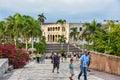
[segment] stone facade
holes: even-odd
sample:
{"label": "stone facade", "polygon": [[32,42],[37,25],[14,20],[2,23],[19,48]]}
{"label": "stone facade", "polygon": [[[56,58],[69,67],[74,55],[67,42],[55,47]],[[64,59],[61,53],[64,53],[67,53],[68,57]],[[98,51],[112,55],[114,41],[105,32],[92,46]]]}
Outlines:
{"label": "stone facade", "polygon": [[[71,29],[72,28],[77,28],[77,32],[79,32],[79,34],[85,29],[84,24],[85,23],[69,23],[69,31],[71,32],[70,28]],[[74,43],[72,44],[77,43],[78,44],[76,40],[75,42],[73,38],[70,38],[69,41],[69,43]],[[82,42],[81,40],[80,42]],[[78,42],[79,42],[79,41],[78,40]]]}
{"label": "stone facade", "polygon": [[51,23],[47,24],[48,23],[42,25],[43,36],[47,37],[46,38],[46,42],[57,42],[59,38],[60,35],[65,35],[66,39],[67,37],[66,43],[69,39],[69,36],[68,38],[69,32],[69,24],[67,23],[62,25],[62,24]]}
{"label": "stone facade", "polygon": [[75,27],[79,30],[77,31],[80,32],[83,30],[83,24],[81,23],[66,23],[62,24],[58,23],[59,24],[55,23],[44,23],[42,26],[43,36],[47,37],[46,38],[46,42],[55,43],[57,43],[60,35],[65,35],[66,39],[66,43],[67,42],[71,39],[69,38],[70,30],[71,28]]}
{"label": "stone facade", "polygon": [[72,27],[76,27],[78,32],[80,32],[85,28],[83,27],[84,23],[69,23],[69,29],[74,28]]}
{"label": "stone facade", "polygon": [[106,72],[113,74],[120,75],[120,57],[109,55],[101,53],[92,52],[90,53],[91,57],[91,61],[90,68],[101,71]]}

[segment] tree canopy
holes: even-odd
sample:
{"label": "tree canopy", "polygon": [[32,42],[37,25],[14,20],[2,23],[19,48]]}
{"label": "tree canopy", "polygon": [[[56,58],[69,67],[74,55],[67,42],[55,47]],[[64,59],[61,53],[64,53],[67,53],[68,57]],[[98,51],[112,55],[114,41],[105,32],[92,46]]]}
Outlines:
{"label": "tree canopy", "polygon": [[[101,24],[103,25],[96,23],[93,19],[93,22],[85,24],[86,26],[86,28],[84,32],[83,30],[84,34],[83,35],[86,39],[86,36],[90,36],[87,38],[91,39],[94,44],[91,46],[94,46],[94,50],[100,52],[112,55],[115,55],[120,56],[120,44],[119,46],[120,40],[120,23],[116,23],[113,21],[112,20],[107,22],[106,24]],[[88,34],[85,34],[86,33]]]}

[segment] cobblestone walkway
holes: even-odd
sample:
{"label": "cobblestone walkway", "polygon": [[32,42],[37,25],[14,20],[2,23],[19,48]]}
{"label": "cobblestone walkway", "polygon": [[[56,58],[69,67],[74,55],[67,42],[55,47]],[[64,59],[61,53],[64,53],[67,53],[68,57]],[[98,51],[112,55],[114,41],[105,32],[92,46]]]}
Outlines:
{"label": "cobblestone walkway", "polygon": [[[60,64],[60,72],[58,75],[56,71],[53,73],[52,72],[52,63],[51,65],[50,60],[46,60],[45,63],[46,64],[39,64],[35,62],[34,61],[29,63],[29,64],[25,66],[25,68],[20,69],[16,70],[13,74],[8,80],[69,80],[69,67],[68,69],[69,62],[67,61]],[[95,72],[89,72],[88,75],[88,80],[108,80],[100,77],[97,77],[99,76],[92,74]],[[77,80],[77,77],[79,72],[79,68],[77,67],[75,67],[75,73],[74,80]],[[77,62],[73,65],[77,66],[78,65],[77,63],[79,62]],[[83,76],[82,75],[81,80],[83,80]],[[120,78],[118,77],[119,79],[114,79],[116,80],[120,80]],[[111,80],[113,79],[108,79]]]}

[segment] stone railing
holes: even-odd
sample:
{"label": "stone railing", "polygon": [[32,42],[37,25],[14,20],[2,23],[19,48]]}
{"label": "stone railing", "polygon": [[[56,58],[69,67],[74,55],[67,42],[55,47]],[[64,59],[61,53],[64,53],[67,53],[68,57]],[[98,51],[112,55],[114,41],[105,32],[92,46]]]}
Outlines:
{"label": "stone railing", "polygon": [[101,71],[113,74],[118,75],[120,75],[120,57],[109,55],[101,53],[92,52],[90,53],[91,57],[91,61],[90,68]]}
{"label": "stone railing", "polygon": [[0,78],[8,69],[8,59],[6,58],[0,58]]}

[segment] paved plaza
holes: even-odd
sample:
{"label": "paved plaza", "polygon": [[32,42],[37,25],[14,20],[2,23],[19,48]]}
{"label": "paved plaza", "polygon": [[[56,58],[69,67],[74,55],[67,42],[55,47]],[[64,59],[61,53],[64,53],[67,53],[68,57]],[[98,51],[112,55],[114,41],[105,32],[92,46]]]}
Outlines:
{"label": "paved plaza", "polygon": [[[70,76],[69,71],[68,64],[69,66],[69,60],[66,61],[60,64],[60,71],[59,75],[56,71],[53,73],[52,72],[52,65],[50,60],[48,59],[46,59],[44,64],[40,64],[39,62],[39,64],[34,61],[33,61],[29,63],[24,68],[15,70],[9,78],[9,79],[6,80],[69,80],[69,74]],[[90,71],[92,72],[88,72],[88,80],[120,80],[120,77],[118,76],[113,75],[109,74],[96,71],[92,70]],[[74,80],[78,80],[77,77],[79,73],[79,62],[77,61],[78,62],[74,62],[75,70],[75,75],[73,79]],[[82,75],[81,80],[84,80]],[[3,80],[5,80],[4,78]]]}

